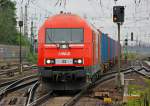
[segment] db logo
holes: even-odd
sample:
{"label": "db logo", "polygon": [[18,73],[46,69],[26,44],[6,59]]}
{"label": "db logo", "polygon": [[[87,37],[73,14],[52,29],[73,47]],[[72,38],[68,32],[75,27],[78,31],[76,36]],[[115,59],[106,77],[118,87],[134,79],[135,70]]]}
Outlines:
{"label": "db logo", "polygon": [[57,55],[68,56],[72,54],[69,52],[59,52],[59,54]]}

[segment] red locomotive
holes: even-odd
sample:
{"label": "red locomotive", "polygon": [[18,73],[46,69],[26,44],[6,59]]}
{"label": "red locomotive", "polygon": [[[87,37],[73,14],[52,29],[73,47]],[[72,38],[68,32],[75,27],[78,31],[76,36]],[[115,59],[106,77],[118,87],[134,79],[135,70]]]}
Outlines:
{"label": "red locomotive", "polygon": [[[83,86],[80,85],[86,82],[91,82],[94,76],[100,75],[103,69],[103,65],[105,65],[102,60],[102,52],[101,47],[102,33],[95,28],[80,17],[74,14],[66,13],[62,13],[51,17],[47,19],[41,28],[40,27],[38,38],[38,65],[40,76],[45,79],[47,78],[53,87],[51,88],[54,89],[79,89]],[[108,55],[106,60],[109,64],[110,59],[108,59]],[[60,87],[56,86],[56,82],[60,83],[58,85],[62,87]],[[102,48],[105,49],[108,51],[108,48]],[[65,82],[64,86],[62,83],[64,83]],[[116,56],[116,54],[113,55]],[[80,84],[78,83],[81,82]]]}

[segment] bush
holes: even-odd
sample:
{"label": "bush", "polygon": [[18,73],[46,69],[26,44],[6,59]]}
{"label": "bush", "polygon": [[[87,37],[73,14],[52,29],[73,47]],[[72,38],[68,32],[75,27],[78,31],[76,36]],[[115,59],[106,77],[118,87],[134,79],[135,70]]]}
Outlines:
{"label": "bush", "polygon": [[34,53],[29,52],[27,56],[27,60],[32,63],[35,64],[37,63],[37,55],[38,54]]}

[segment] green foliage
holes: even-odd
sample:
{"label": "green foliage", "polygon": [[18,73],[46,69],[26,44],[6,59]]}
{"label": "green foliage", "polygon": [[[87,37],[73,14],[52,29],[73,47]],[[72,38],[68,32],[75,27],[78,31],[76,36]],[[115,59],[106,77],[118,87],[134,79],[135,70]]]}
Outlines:
{"label": "green foliage", "polygon": [[[27,38],[27,37],[21,35],[21,43],[22,45],[27,47],[30,48],[30,44],[31,44]],[[18,33],[16,37],[16,40],[15,41],[18,46],[20,43],[20,34]]]}
{"label": "green foliage", "polygon": [[37,64],[37,55],[38,54],[34,53],[29,52],[27,56],[27,60],[30,61],[30,62],[35,64],[36,62]]}
{"label": "green foliage", "polygon": [[[19,33],[17,29],[16,28],[17,23],[16,20],[16,12],[15,3],[9,0],[0,0],[0,43],[3,44],[8,44],[19,45]],[[22,36],[22,43],[23,45],[27,45],[29,43],[26,38]]]}
{"label": "green foliage", "polygon": [[[10,0],[0,0],[0,44],[18,45],[20,44],[20,34],[16,27],[17,26],[16,17],[16,12],[15,3]],[[24,36],[21,33],[21,42],[22,46],[27,47],[25,48],[30,48],[30,43],[28,39]],[[27,60],[33,62],[31,63],[36,63],[37,59],[37,55],[33,53],[31,53],[29,52],[27,56]]]}

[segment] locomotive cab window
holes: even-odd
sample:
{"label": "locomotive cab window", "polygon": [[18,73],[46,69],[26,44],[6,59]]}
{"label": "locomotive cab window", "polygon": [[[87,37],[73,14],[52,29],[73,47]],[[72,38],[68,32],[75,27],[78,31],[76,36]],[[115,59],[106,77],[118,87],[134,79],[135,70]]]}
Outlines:
{"label": "locomotive cab window", "polygon": [[57,29],[59,28],[48,28],[50,29],[46,29],[46,44],[55,43],[83,43],[84,39],[84,32],[82,28],[66,28],[68,29],[62,28]]}

